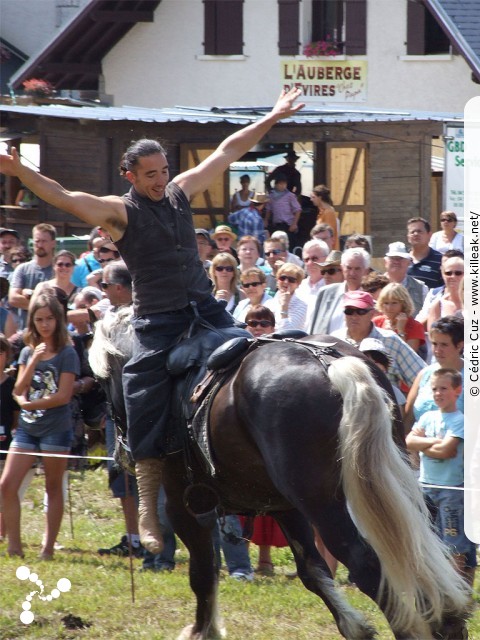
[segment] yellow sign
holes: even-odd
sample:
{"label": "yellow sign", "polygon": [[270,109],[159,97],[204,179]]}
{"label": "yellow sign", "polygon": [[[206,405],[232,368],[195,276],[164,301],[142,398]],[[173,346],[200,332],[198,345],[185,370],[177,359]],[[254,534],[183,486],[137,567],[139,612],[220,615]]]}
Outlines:
{"label": "yellow sign", "polygon": [[289,89],[295,86],[302,90],[302,99],[306,102],[366,102],[366,94],[367,62],[354,60],[342,61],[336,61],[334,58],[330,60],[285,60],[281,62],[281,78],[284,89]]}

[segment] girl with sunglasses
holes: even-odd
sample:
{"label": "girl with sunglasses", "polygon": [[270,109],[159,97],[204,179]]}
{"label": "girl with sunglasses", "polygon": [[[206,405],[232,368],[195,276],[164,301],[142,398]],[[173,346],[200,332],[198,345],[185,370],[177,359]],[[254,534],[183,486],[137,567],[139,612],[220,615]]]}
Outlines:
{"label": "girl with sunglasses", "polygon": [[307,311],[307,304],[298,297],[295,292],[305,277],[305,273],[302,268],[290,263],[286,263],[278,269],[276,277],[277,281],[277,291],[273,299],[264,304],[274,312],[276,323],[277,330],[294,329],[304,330]]}
{"label": "girl with sunglasses", "polygon": [[233,313],[234,318],[241,322],[245,321],[247,313],[256,305],[264,305],[271,297],[266,289],[266,275],[259,267],[253,267],[240,274],[241,288],[246,297],[245,299],[240,301]]}
{"label": "girl with sunglasses", "polygon": [[226,302],[226,311],[232,313],[241,299],[245,297],[243,293],[238,286],[238,279],[239,273],[237,267],[237,262],[231,254],[223,253],[219,253],[213,259],[209,271],[210,277],[214,284],[213,294],[217,300],[222,300]]}
{"label": "girl with sunglasses", "polygon": [[429,331],[431,327],[439,318],[452,315],[463,316],[462,288],[464,275],[464,260],[460,257],[453,257],[446,260],[442,260],[441,272],[445,283],[445,288],[443,294],[433,302],[429,310],[427,322],[427,327]]}
{"label": "girl with sunglasses", "polygon": [[441,230],[438,231],[432,234],[429,242],[429,246],[443,254],[450,249],[458,249],[464,252],[464,238],[463,234],[459,233],[455,230],[457,223],[457,215],[452,211],[443,211],[440,215]]}
{"label": "girl with sunglasses", "polygon": [[76,256],[71,252],[67,250],[61,250],[54,255],[53,264],[54,277],[47,281],[39,283],[36,287],[35,294],[46,289],[50,289],[54,291],[56,296],[64,308],[66,313],[69,308],[73,308],[73,302],[79,288],[72,282],[73,271],[75,266]]}

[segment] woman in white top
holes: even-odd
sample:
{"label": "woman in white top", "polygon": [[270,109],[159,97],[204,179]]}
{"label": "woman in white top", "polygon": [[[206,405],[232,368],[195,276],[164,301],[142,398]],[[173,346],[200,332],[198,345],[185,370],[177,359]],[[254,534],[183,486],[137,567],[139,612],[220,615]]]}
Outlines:
{"label": "woman in white top", "polygon": [[276,330],[297,329],[304,330],[307,310],[307,304],[298,298],[295,291],[303,280],[305,276],[304,270],[296,265],[290,263],[286,263],[278,269],[276,276],[278,290],[273,299],[266,302],[265,306],[271,309],[274,313]]}
{"label": "woman in white top", "polygon": [[427,327],[429,332],[434,322],[442,317],[449,316],[460,315],[463,310],[463,293],[462,289],[464,276],[464,260],[459,257],[454,257],[443,260],[441,269],[443,278],[445,282],[445,288],[443,293],[439,298],[435,299],[430,308],[427,321]]}
{"label": "woman in white top", "polygon": [[429,244],[429,246],[443,254],[448,250],[453,249],[459,249],[464,252],[464,238],[463,234],[456,232],[455,228],[457,224],[457,215],[452,211],[443,211],[440,215],[441,230],[432,234]]}
{"label": "woman in white top", "polygon": [[254,196],[255,192],[254,190],[250,190],[249,186],[250,184],[250,179],[249,175],[245,174],[240,177],[241,189],[235,192],[231,200],[231,213],[250,206],[250,199]]}
{"label": "woman in white top", "polygon": [[259,267],[252,267],[241,273],[240,277],[241,289],[247,298],[240,301],[233,313],[233,317],[241,322],[245,321],[246,314],[255,306],[259,305],[263,305],[272,298],[266,292],[266,275]]}
{"label": "woman in white top", "polygon": [[238,275],[237,262],[231,254],[227,253],[219,253],[213,258],[212,263],[209,269],[209,275],[214,284],[213,294],[217,300],[222,300],[226,301],[226,310],[232,314],[239,301],[245,297],[238,287]]}

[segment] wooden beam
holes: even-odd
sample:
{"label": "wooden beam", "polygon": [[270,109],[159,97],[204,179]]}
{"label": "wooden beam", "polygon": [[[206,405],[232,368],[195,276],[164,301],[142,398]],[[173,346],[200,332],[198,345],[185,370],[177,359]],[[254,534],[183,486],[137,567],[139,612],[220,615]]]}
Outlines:
{"label": "wooden beam", "polygon": [[98,75],[102,73],[102,68],[101,63],[97,62],[87,63],[80,63],[67,62],[63,63],[47,63],[41,66],[41,70],[47,73],[59,73],[71,75],[81,74],[86,75]]}
{"label": "wooden beam", "polygon": [[149,10],[137,11],[129,11],[125,10],[113,11],[106,11],[98,10],[92,12],[89,17],[96,22],[126,23],[149,22],[154,22],[154,12]]}

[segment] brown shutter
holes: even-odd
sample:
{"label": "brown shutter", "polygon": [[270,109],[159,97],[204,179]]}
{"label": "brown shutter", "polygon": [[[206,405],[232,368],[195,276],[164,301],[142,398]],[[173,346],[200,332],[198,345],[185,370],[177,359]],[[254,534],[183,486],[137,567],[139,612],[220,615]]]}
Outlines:
{"label": "brown shutter", "polygon": [[417,2],[415,2],[408,0],[407,9],[407,55],[425,55],[425,7]]}
{"label": "brown shutter", "polygon": [[279,55],[297,55],[299,48],[299,0],[278,0],[279,20]]}
{"label": "brown shutter", "polygon": [[205,23],[204,28],[205,38],[204,45],[206,55],[234,55],[243,53],[243,4],[244,0],[204,0],[204,5],[205,9],[204,14]]}
{"label": "brown shutter", "polygon": [[214,55],[216,52],[216,0],[204,0],[204,51],[205,55]]}
{"label": "brown shutter", "polygon": [[347,0],[346,5],[345,28],[345,42],[344,53],[348,55],[365,55],[367,51],[366,34],[367,22],[366,18],[367,6],[366,0]]}

